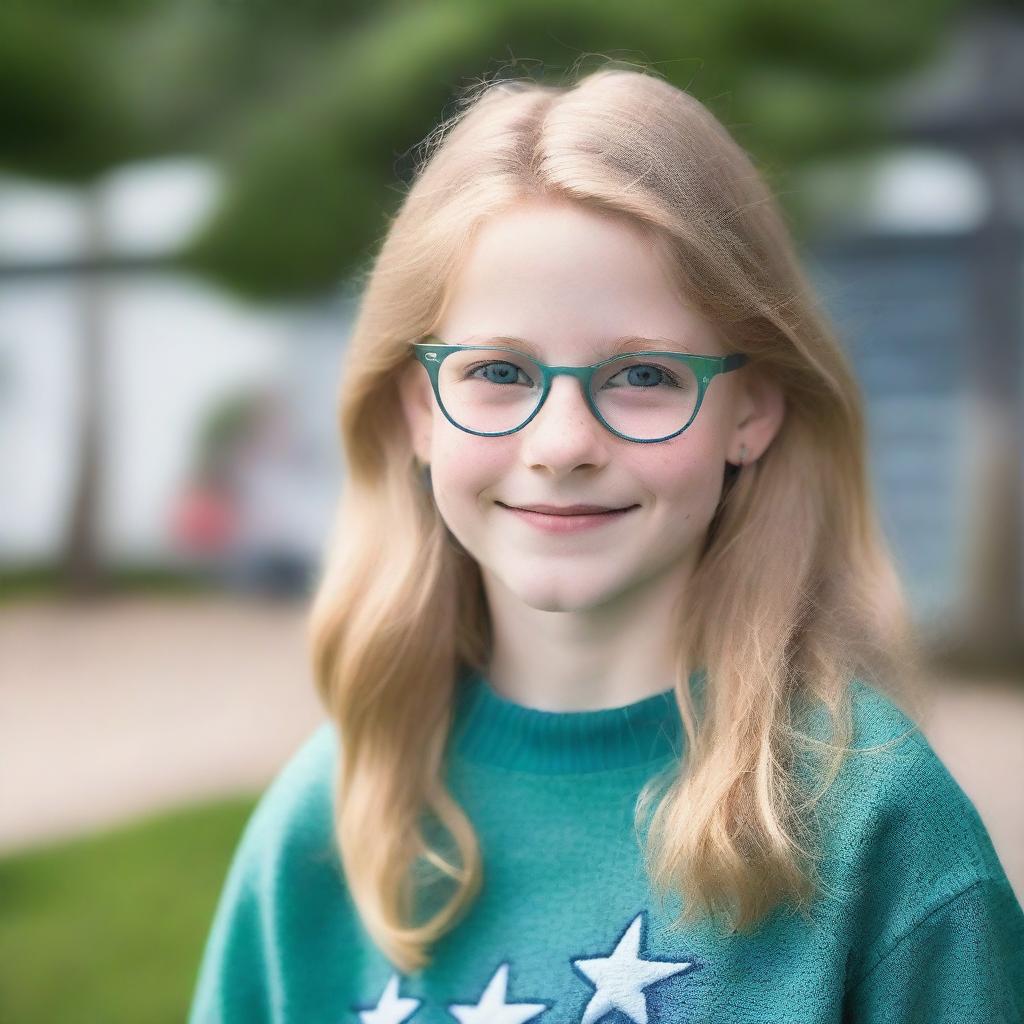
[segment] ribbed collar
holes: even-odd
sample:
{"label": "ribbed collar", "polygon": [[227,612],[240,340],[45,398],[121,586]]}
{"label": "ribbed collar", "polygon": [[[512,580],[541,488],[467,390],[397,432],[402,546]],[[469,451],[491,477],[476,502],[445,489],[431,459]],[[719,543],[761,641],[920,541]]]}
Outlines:
{"label": "ribbed collar", "polygon": [[[540,774],[562,774],[599,771],[637,766],[680,755],[685,737],[673,687],[624,706],[590,711],[554,712],[528,707],[508,700],[496,692],[487,678],[479,671],[467,670],[460,678],[456,694],[456,710],[451,742],[458,755],[467,761]],[[691,677],[691,692],[699,691],[704,679],[700,668]]]}

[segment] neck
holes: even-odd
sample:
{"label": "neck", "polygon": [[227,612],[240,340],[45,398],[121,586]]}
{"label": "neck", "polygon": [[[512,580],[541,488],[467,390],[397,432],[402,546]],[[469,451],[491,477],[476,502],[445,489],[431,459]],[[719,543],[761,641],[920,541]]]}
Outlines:
{"label": "neck", "polygon": [[667,572],[611,602],[581,610],[551,610],[530,605],[490,573],[484,577],[493,636],[490,659],[484,670],[494,693],[511,702],[534,709],[559,712],[590,711],[618,707],[661,693],[676,683],[679,654],[677,650],[679,575]]}

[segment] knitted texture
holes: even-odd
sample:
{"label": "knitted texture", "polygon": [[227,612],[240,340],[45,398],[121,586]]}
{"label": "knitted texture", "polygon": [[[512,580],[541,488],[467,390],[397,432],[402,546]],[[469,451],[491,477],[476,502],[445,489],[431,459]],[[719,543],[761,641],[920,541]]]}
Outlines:
{"label": "knitted texture", "polygon": [[633,805],[645,780],[679,760],[685,736],[671,690],[624,707],[588,712],[545,712],[506,701],[476,674],[463,681],[446,763],[447,781],[481,839],[484,887],[466,917],[433,948],[430,965],[414,974],[401,974],[370,941],[346,889],[333,838],[333,782],[338,754],[337,732],[327,721],[308,738],[262,795],[235,852],[208,936],[192,1001],[190,1024],[285,1022],[296,1024],[427,1024],[457,1021],[463,1024],[822,1024],[1024,1023],[1024,916],[975,807],[910,720],[874,687],[853,681],[855,746],[867,747],[910,733],[885,751],[853,755],[823,803],[823,891],[808,920],[781,908],[750,935],[724,934],[709,924],[672,929],[682,903],[675,895],[662,906],[649,888],[633,826]]}

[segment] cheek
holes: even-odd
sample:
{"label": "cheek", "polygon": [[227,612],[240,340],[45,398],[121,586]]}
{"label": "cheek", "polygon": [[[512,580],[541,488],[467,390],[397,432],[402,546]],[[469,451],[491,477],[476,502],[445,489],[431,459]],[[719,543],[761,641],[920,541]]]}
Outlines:
{"label": "cheek", "polygon": [[684,515],[689,528],[709,523],[719,502],[724,476],[724,460],[715,445],[700,443],[696,438],[656,453],[635,468],[635,476],[645,490],[654,496],[657,504],[661,504],[669,516]]}
{"label": "cheek", "polygon": [[432,459],[432,478],[435,498],[442,513],[449,509],[453,515],[458,515],[470,506],[477,508],[482,501],[491,501],[504,497],[496,485],[506,471],[506,461],[503,457],[503,446],[479,439],[480,443],[473,443],[473,439],[463,440],[463,436],[454,437],[442,434],[434,445]]}

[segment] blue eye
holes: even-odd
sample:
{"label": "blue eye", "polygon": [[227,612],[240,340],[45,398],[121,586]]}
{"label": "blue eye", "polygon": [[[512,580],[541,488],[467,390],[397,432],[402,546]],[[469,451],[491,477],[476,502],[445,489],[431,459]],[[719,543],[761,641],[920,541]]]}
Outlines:
{"label": "blue eye", "polygon": [[468,368],[465,380],[474,377],[479,370],[487,370],[494,367],[498,367],[502,369],[496,373],[492,379],[487,379],[487,383],[504,384],[516,383],[515,377],[519,373],[525,374],[521,367],[505,361],[491,361]]}
{"label": "blue eye", "polygon": [[[625,367],[604,383],[606,387],[617,387],[621,386],[612,383],[616,378],[629,373],[628,383],[641,389],[654,387],[662,383],[674,388],[679,388],[684,386],[678,377],[665,367],[653,364],[638,363]],[[634,370],[648,371],[647,376],[652,376],[650,371],[664,379],[645,380],[643,373],[636,375],[632,374]]]}

